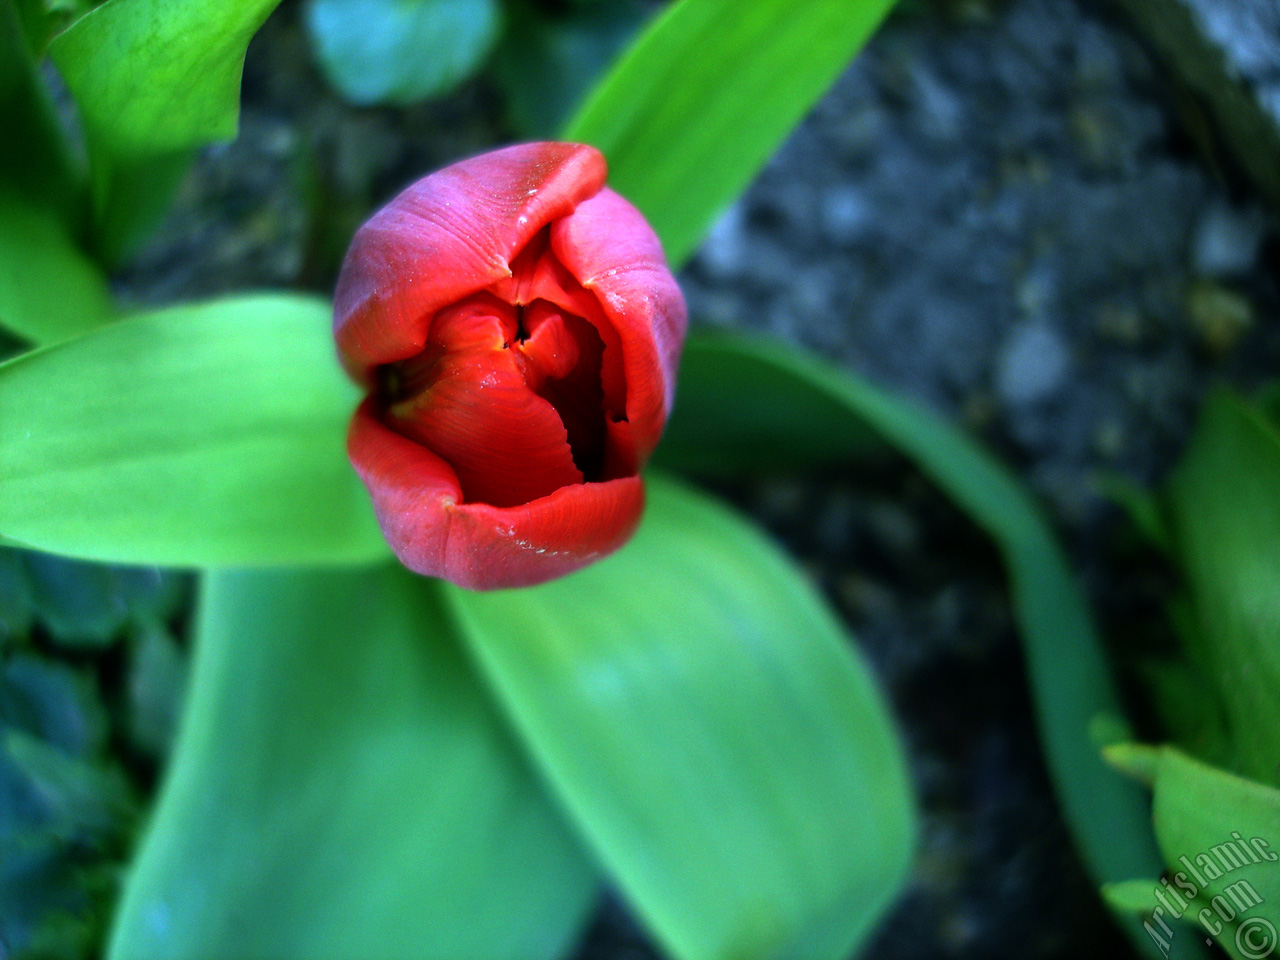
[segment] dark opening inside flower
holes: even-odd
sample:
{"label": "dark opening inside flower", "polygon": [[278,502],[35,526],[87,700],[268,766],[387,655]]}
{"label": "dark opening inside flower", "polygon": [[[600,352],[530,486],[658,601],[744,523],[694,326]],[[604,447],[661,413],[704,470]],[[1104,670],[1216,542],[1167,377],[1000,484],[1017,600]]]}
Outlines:
{"label": "dark opening inside flower", "polygon": [[640,471],[659,439],[672,403],[675,371],[687,321],[684,303],[652,230],[632,206],[605,186],[605,162],[597,150],[580,144],[542,143],[512,147],[460,162],[413,184],[358,231],[343,266],[335,302],[335,334],[343,364],[369,392],[353,419],[348,444],[351,461],[370,491],[382,531],[403,563],[415,571],[478,589],[536,584],[577,569],[617,548],[632,534],[644,505]]}

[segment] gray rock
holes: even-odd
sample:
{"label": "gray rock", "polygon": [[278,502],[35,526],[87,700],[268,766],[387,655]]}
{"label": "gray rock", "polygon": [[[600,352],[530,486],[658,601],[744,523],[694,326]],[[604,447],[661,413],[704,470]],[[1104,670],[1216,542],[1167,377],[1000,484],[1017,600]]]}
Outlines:
{"label": "gray rock", "polygon": [[1222,279],[1240,276],[1250,271],[1255,266],[1267,222],[1256,209],[1242,210],[1218,202],[1206,210],[1197,227],[1192,255],[1192,265],[1197,274],[1206,278]]}
{"label": "gray rock", "polygon": [[1007,339],[999,355],[996,374],[996,385],[1000,397],[1010,405],[1023,405],[1051,399],[1064,388],[1071,365],[1069,350],[1061,334],[1052,326],[1043,322],[1031,322],[1015,328]]}
{"label": "gray rock", "polygon": [[860,239],[872,224],[874,219],[874,211],[863,191],[853,184],[838,184],[830,189],[823,200],[820,216],[826,238],[837,244],[848,244]]}
{"label": "gray rock", "polygon": [[741,204],[733,204],[721,215],[707,236],[699,252],[700,261],[710,275],[720,279],[731,279],[739,274],[747,260],[745,229],[745,211]]}

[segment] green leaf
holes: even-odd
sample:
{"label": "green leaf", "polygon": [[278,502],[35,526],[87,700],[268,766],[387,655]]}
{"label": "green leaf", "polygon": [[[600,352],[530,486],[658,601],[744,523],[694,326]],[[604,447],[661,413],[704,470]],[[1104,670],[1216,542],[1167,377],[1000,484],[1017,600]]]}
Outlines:
{"label": "green leaf", "polygon": [[[702,435],[704,463],[721,454],[736,462],[747,449],[763,464],[776,464],[781,454],[795,470],[843,456],[851,461],[865,446],[865,429],[870,428],[919,467],[993,538],[1002,553],[1011,580],[1013,605],[1022,636],[1048,764],[1070,825],[1087,866],[1100,883],[1158,874],[1160,862],[1152,841],[1148,809],[1142,790],[1103,763],[1091,731],[1106,725],[1120,738],[1125,726],[1102,646],[1077,580],[1041,511],[1021,483],[971,439],[915,404],[889,395],[838,368],[774,344],[740,336],[704,335],[691,338],[686,348],[678,417],[693,421],[716,410],[717,426],[736,448],[722,451],[711,434]],[[792,416],[780,404],[770,423],[791,424],[783,455],[773,448],[773,426],[751,443],[752,419],[759,407],[760,384],[772,385],[789,378]],[[716,378],[715,408],[700,405],[711,392],[689,384],[710,371]],[[799,455],[804,450],[816,451],[816,458]],[[831,405],[844,408],[843,419]]]}
{"label": "green leaf", "polygon": [[[28,341],[41,345],[79,334],[106,320],[110,307],[105,278],[74,241],[85,212],[83,176],[72,164],[65,138],[57,122],[48,92],[39,75],[12,0],[0,0],[0,117],[4,118],[5,147],[0,151],[0,326]],[[36,12],[24,6],[22,12],[33,17]]]}
{"label": "green leaf", "polygon": [[363,571],[223,573],[209,576],[200,613],[193,686],[176,753],[153,822],[129,877],[108,953],[111,960],[226,958],[509,960],[551,960],[564,954],[595,897],[596,875],[533,777],[461,654],[434,584],[390,564]]}
{"label": "green leaf", "polygon": [[587,99],[562,138],[592,144],[602,149],[609,161],[611,185],[638,206],[658,232],[673,266],[683,263],[718,214],[731,203],[858,52],[891,7],[893,0],[678,0],[653,23]]}
{"label": "green leaf", "polygon": [[95,170],[95,203],[92,240],[95,255],[108,266],[117,266],[136,250],[163,218],[189,171],[195,152],[187,150],[134,159],[123,159],[105,168],[101,165]]}
{"label": "green leaf", "polygon": [[1275,428],[1280,430],[1280,381],[1271,381],[1255,396],[1255,401],[1259,409]]}
{"label": "green leaf", "polygon": [[1211,395],[1188,452],[1169,483],[1168,498],[1172,536],[1188,581],[1193,628],[1187,632],[1191,656],[1202,675],[1211,679],[1225,714],[1230,769],[1245,776],[1280,786],[1280,432],[1259,412],[1224,390]]}
{"label": "green leaf", "polygon": [[[1154,790],[1154,818],[1159,843],[1168,864],[1176,892],[1189,901],[1181,916],[1198,927],[1186,936],[1214,935],[1232,957],[1250,960],[1269,956],[1276,944],[1276,925],[1280,923],[1280,842],[1280,791],[1203,764],[1170,747],[1162,750]],[[1181,909],[1173,899],[1174,911]]]}
{"label": "green leaf", "polygon": [[194,148],[212,141],[233,139],[237,129],[241,71],[248,42],[280,0],[107,0],[54,39],[49,50],[78,106],[91,150],[109,159],[146,157]]}
{"label": "green leaf", "polygon": [[52,36],[64,29],[72,22],[92,9],[95,0],[14,0],[29,47],[37,57],[42,57]]}
{"label": "green leaf", "polygon": [[[73,166],[65,136],[59,126],[50,94],[39,74],[32,45],[24,35],[24,28],[34,31],[38,42],[43,29],[43,12],[30,3],[22,3],[15,7],[13,0],[0,0],[0,117],[4,118],[5,147],[0,152],[0,183],[7,193],[17,194],[34,207],[55,211],[65,226],[71,226],[80,212],[83,176]],[[8,227],[0,230],[0,237],[8,232]]]}
{"label": "green leaf", "polygon": [[1157,879],[1137,879],[1104,884],[1101,891],[1105,900],[1112,910],[1120,914],[1134,914],[1139,915],[1150,914],[1152,907],[1158,903],[1153,894],[1162,887]]}
{"label": "green leaf", "polygon": [[109,260],[118,259],[137,239],[142,229],[153,221],[176,187],[191,150],[213,141],[234,139],[237,131],[241,74],[247,44],[280,0],[107,0],[53,39],[49,51],[77,105],[90,158],[99,248]]}
{"label": "green leaf", "polygon": [[343,437],[358,395],[334,360],[328,306],[318,299],[286,295],[256,295],[173,308],[123,321],[73,341],[22,356],[0,367],[0,536],[39,549],[92,559],[173,565],[213,565],[365,562],[388,555],[367,499],[344,454]]}
{"label": "green leaf", "polygon": [[495,0],[310,0],[305,9],[306,23],[321,66],[331,82],[348,101],[361,105],[388,103],[405,105],[445,92],[474,72],[496,42],[502,14]]}
{"label": "green leaf", "polygon": [[675,409],[654,458],[655,465],[710,479],[723,479],[766,470],[824,467],[846,462],[855,457],[876,456],[884,450],[879,439],[859,416],[851,416],[847,400],[784,363],[770,362],[753,349],[736,349],[735,342],[697,334],[689,340],[681,362]]}
{"label": "green leaf", "polygon": [[111,315],[111,304],[105,278],[100,268],[72,241],[64,221],[56,209],[34,205],[6,189],[0,187],[0,326],[37,345],[45,345],[78,336],[103,324]]}
{"label": "green leaf", "polygon": [[34,619],[34,601],[32,589],[23,558],[23,552],[0,546],[0,651],[4,651],[5,643],[27,634]]}
{"label": "green leaf", "polygon": [[900,747],[881,697],[833,616],[785,558],[748,525],[708,499],[669,481],[651,477],[645,519],[635,540],[613,557],[572,576],[533,589],[479,593],[449,589],[469,641],[511,719],[583,835],[669,953],[684,960],[843,959],[899,892],[908,870],[914,835],[913,809]]}

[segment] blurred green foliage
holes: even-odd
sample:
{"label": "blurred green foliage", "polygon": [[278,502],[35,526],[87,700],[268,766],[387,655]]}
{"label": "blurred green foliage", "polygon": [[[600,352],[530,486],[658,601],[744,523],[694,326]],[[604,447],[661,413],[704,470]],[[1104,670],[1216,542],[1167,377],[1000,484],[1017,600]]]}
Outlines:
{"label": "blurred green foliage", "polygon": [[[185,680],[186,657],[169,632],[186,600],[186,578],[152,569],[106,567],[0,547],[0,948],[7,957],[64,960],[93,956],[100,946],[140,821],[141,801],[171,744],[172,730],[147,718],[157,711],[172,716],[178,708]],[[165,673],[137,668],[141,650],[156,636],[166,636],[172,657]],[[118,699],[113,682],[123,669],[131,697]]]}
{"label": "blurred green foliage", "polygon": [[446,92],[472,74],[491,51],[501,28],[503,14],[496,0],[310,0],[305,9],[306,22],[318,60],[330,82],[349,101],[358,105],[385,104],[405,105]]}
{"label": "blurred green foliage", "polygon": [[[1142,530],[1173,563],[1181,578],[1181,591],[1169,608],[1168,629],[1174,640],[1166,657],[1146,665],[1145,676],[1167,746],[1119,745],[1106,751],[1111,762],[1154,789],[1153,828],[1172,877],[1179,873],[1198,892],[1181,918],[1197,926],[1182,930],[1182,941],[1205,935],[1199,911],[1210,909],[1210,932],[1231,957],[1245,957],[1236,935],[1247,936],[1252,915],[1280,924],[1280,873],[1273,862],[1250,863],[1247,869],[1218,876],[1189,875],[1186,863],[1240,835],[1280,846],[1274,833],[1280,818],[1280,638],[1280,433],[1267,412],[1276,393],[1274,387],[1262,392],[1257,406],[1221,387],[1209,396],[1188,449],[1164,486],[1145,497],[1130,493],[1125,502]],[[1217,913],[1213,901],[1241,880],[1250,883],[1263,900],[1229,918]],[[1150,879],[1147,898],[1135,896],[1129,906],[1137,913],[1151,915],[1157,881]]]}

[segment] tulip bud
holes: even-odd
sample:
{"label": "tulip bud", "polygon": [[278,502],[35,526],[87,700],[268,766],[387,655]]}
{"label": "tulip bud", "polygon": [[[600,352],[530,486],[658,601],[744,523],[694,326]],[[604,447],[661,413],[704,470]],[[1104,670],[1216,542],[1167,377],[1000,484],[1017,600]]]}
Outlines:
{"label": "tulip bud", "polygon": [[347,444],[351,462],[369,490],[383,534],[407,568],[475,589],[532,585],[572,572],[619,548],[635,530],[643,507],[642,469],[662,433],[673,400],[675,373],[687,323],[684,300],[666,264],[658,239],[638,211],[604,185],[606,170],[602,154],[582,144],[542,143],[511,147],[459,162],[413,184],[359,229],[342,267],[335,300],[335,335],[342,365],[369,392],[352,420]]}

